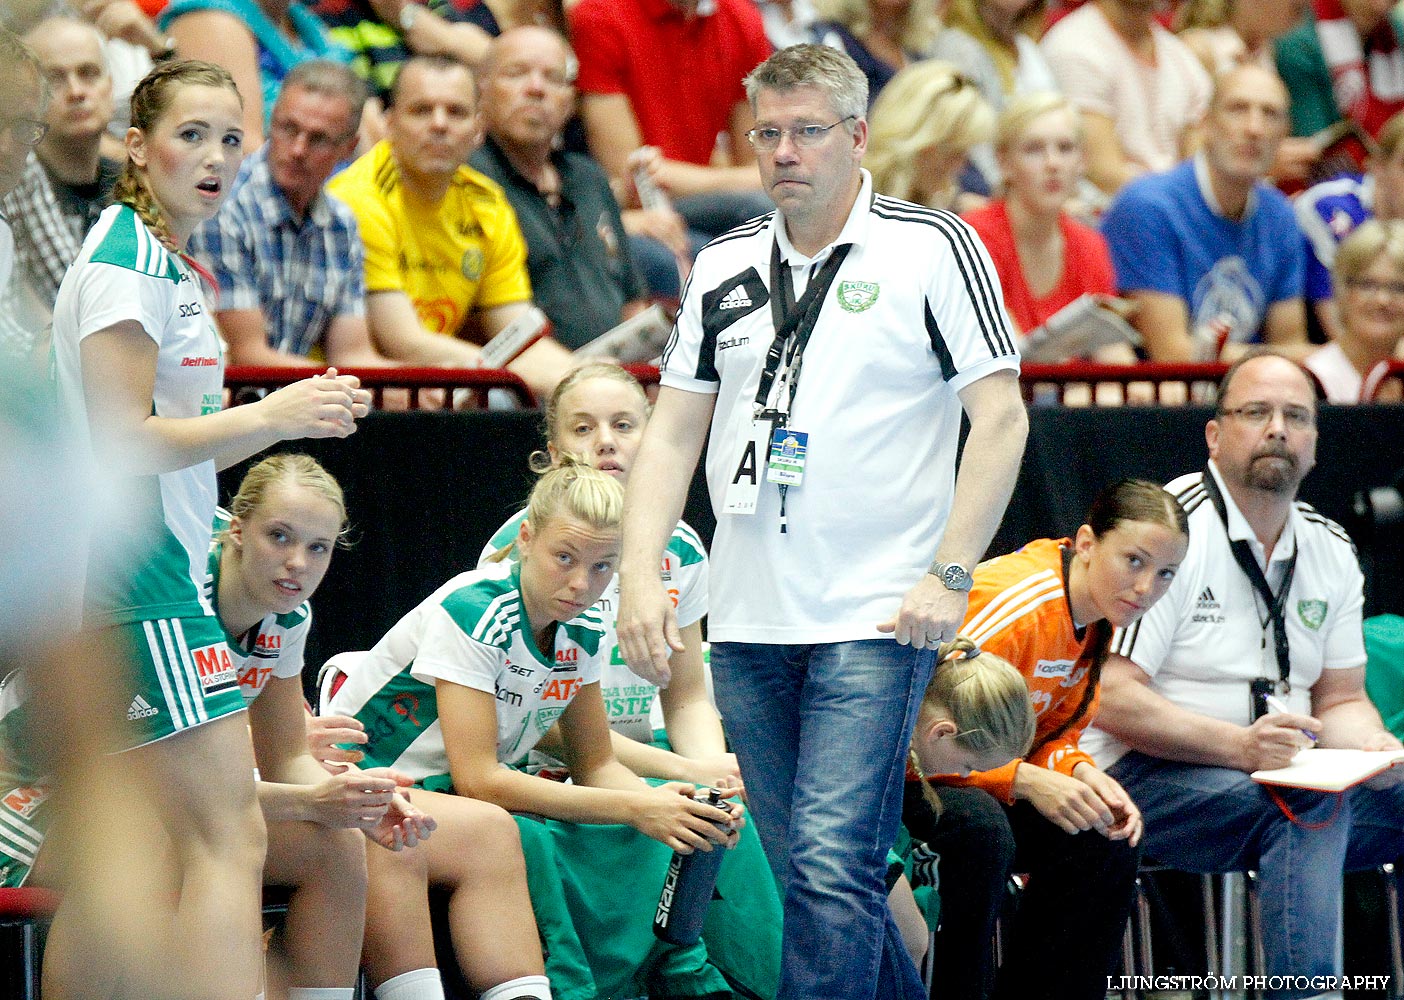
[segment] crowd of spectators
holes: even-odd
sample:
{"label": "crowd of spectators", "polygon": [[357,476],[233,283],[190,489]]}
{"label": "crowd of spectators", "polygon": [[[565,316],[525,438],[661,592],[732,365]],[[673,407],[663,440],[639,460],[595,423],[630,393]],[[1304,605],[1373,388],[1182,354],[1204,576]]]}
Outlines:
{"label": "crowd of spectators", "polygon": [[[502,362],[540,398],[558,400],[593,343],[655,302],[675,311],[702,248],[773,209],[756,153],[801,136],[788,128],[765,148],[742,79],[775,49],[811,42],[847,52],[869,82],[868,117],[807,123],[821,131],[863,124],[870,191],[965,219],[998,274],[1006,322],[1020,344],[1047,334],[1085,298],[1129,322],[1128,340],[1085,354],[1096,362],[1242,362],[1264,346],[1298,366],[1251,365],[1236,388],[1287,402],[1257,413],[1258,396],[1212,421],[1209,470],[1176,483],[1195,528],[1212,513],[1203,492],[1227,491],[1236,531],[1238,491],[1263,488],[1233,462],[1246,447],[1227,430],[1251,423],[1295,441],[1291,472],[1309,469],[1315,444],[1297,440],[1316,404],[1400,399],[1404,389],[1389,370],[1404,348],[1404,4],[1375,0],[1084,0],[426,0],[35,0],[0,15],[40,75],[0,64],[0,374],[39,379],[50,365],[56,301],[91,229],[102,223],[129,157],[132,92],[152,68],[198,59],[227,71],[241,101],[242,164],[217,214],[192,227],[187,262],[203,282],[226,362],[236,365],[477,368],[496,337],[545,318],[547,334]],[[1111,711],[1098,745],[1133,798],[1152,788],[1159,756],[1193,767],[1243,772],[1236,758],[1199,759],[1178,742],[1170,753],[1136,706],[1177,717],[1156,699],[1190,628],[1169,616],[1195,597],[1179,585],[1146,630],[1128,621],[1110,651]],[[1356,701],[1356,647],[1340,638],[1320,697],[1292,701],[1301,718]],[[615,413],[588,413],[602,469],[625,478],[616,458],[643,422],[628,382],[627,431]],[[1328,523],[1291,505],[1300,476],[1292,477],[1274,529],[1301,532],[1353,567]],[[1173,854],[1163,832],[1181,803],[1168,795],[1146,814],[1149,844]],[[1377,721],[1355,708],[1335,716],[1345,746]],[[386,980],[415,971],[418,959],[384,963]],[[1360,586],[1349,578],[1331,604],[1349,607]],[[1359,619],[1348,619],[1332,618],[1328,630],[1339,637]],[[564,427],[552,416],[551,462]],[[1387,861],[1393,840],[1365,854]],[[1293,961],[1281,940],[1269,961]]]}
{"label": "crowd of spectators", "polygon": [[[774,47],[810,40],[850,53],[871,82],[872,144],[866,161],[880,192],[969,215],[984,237],[1018,249],[998,259],[1007,313],[1025,337],[1084,292],[1130,300],[1118,308],[1142,337],[1135,358],[1154,361],[1233,360],[1247,345],[1271,343],[1302,357],[1342,335],[1330,273],[1336,245],[1365,217],[1394,217],[1396,156],[1404,126],[1392,71],[1404,23],[1384,0],[1183,1],[1168,12],[1142,0],[1103,0],[1065,5],[1026,0],[958,0],[926,5],[899,0],[582,0],[564,5],[523,0],[318,0],[179,0],[146,13],[129,0],[43,1],[15,25],[42,59],[53,99],[19,185],[2,202],[14,233],[16,268],[5,289],[0,333],[10,352],[37,360],[56,287],[114,183],[129,90],[153,59],[205,57],[229,69],[244,96],[245,189],[195,239],[196,256],[219,280],[218,324],[235,363],[478,365],[478,348],[534,303],[545,312],[555,338],[509,364],[537,393],[550,392],[576,351],[653,301],[675,301],[696,252],[709,240],[770,209],[755,166],[740,78]],[[1030,95],[1066,100],[1072,137],[1014,154],[1026,107],[1009,108]],[[410,74],[416,110],[397,109],[399,72],[410,59],[426,59]],[[1060,200],[1059,215],[1026,212],[1037,187]],[[462,65],[451,101],[420,92]],[[428,145],[443,143],[444,164],[424,173]],[[1123,347],[1098,358],[1134,360]],[[1295,199],[1293,221],[1278,190]]]}

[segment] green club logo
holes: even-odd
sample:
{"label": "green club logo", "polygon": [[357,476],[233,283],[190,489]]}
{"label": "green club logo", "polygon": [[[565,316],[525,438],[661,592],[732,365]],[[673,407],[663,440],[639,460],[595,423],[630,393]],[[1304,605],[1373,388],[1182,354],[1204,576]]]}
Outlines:
{"label": "green club logo", "polygon": [[861,281],[844,281],[839,283],[837,295],[840,306],[846,311],[853,313],[860,313],[870,308],[878,300],[880,288],[877,283]]}
{"label": "green club logo", "polygon": [[1303,623],[1310,629],[1314,631],[1319,630],[1326,618],[1328,603],[1323,600],[1310,599],[1298,601],[1297,606],[1298,615]]}

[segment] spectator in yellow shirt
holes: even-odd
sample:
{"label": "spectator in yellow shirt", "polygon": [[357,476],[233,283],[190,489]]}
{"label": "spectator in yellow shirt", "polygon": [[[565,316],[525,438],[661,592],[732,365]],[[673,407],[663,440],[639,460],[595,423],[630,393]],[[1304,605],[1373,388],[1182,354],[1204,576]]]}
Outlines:
{"label": "spectator in yellow shirt", "polygon": [[[406,62],[396,81],[387,118],[387,137],[330,182],[329,191],[353,209],[366,248],[366,313],[374,342],[383,355],[407,362],[450,367],[477,367],[480,347],[532,305],[525,244],[514,214],[499,185],[463,164],[482,138],[474,79],[466,66],[444,57],[415,57]],[[570,366],[569,353],[553,341],[543,339],[508,365],[538,394],[547,393]]]}

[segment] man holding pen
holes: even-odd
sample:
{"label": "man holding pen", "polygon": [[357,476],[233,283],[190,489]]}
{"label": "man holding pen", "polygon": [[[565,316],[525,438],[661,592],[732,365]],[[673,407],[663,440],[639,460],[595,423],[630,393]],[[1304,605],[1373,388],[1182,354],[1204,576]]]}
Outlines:
{"label": "man holding pen", "polygon": [[1388,751],[1402,748],[1365,694],[1361,620],[1363,578],[1351,543],[1342,528],[1295,498],[1301,481],[1314,465],[1317,440],[1315,392],[1303,369],[1283,357],[1263,353],[1233,365],[1220,386],[1217,415],[1207,423],[1208,467],[1167,484],[1190,516],[1190,549],[1170,590],[1137,624],[1116,634],[1103,672],[1101,710],[1081,744],[1134,797],[1146,820],[1145,852],[1159,861],[1191,871],[1257,870],[1267,976],[1292,977],[1307,988],[1270,992],[1276,998],[1314,997],[1311,977],[1341,976],[1340,910],[1343,872],[1397,860],[1404,851],[1404,772],[1394,769],[1341,795],[1256,784],[1249,776],[1254,770],[1284,767],[1306,745]]}

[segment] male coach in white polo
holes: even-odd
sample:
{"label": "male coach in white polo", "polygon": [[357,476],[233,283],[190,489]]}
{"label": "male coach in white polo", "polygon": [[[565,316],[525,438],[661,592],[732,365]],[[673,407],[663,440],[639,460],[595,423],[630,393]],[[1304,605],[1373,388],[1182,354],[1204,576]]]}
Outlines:
{"label": "male coach in white polo", "polygon": [[[786,901],[780,1000],[820,1000],[925,997],[888,911],[883,882],[885,855],[897,834],[908,740],[939,642],[951,639],[964,616],[970,569],[984,553],[1009,499],[1028,429],[1017,381],[1019,358],[1003,316],[996,272],[972,230],[953,215],[878,196],[859,165],[868,141],[866,80],[849,57],[825,46],[800,45],[776,53],[746,79],[762,181],[779,210],[722,235],[699,254],[663,364],[663,389],[642,444],[626,499],[619,640],[632,669],[667,681],[669,647],[679,648],[675,619],[659,578],[658,564],[710,424],[708,479],[718,519],[711,584],[712,663],[721,713],[746,782],[750,807]],[[962,408],[972,424],[959,475],[954,475]]]}

